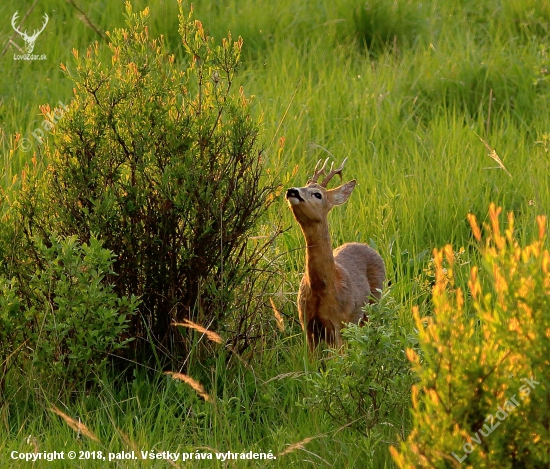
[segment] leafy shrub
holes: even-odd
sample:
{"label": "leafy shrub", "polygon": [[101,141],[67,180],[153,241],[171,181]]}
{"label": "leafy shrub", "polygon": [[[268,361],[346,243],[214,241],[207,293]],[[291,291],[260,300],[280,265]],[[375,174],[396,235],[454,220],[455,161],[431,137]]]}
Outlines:
{"label": "leafy shrub", "polygon": [[75,98],[55,128],[53,144],[45,146],[45,173],[28,184],[20,206],[28,231],[46,236],[54,230],[65,236],[76,236],[80,242],[88,243],[94,232],[105,246],[117,254],[113,269],[117,275],[107,277],[120,296],[138,295],[142,303],[128,330],[142,356],[151,357],[150,343],[169,354],[182,356],[183,336],[171,324],[191,318],[212,328],[228,327],[236,342],[249,336],[238,325],[223,323],[236,295],[242,294],[243,278],[254,275],[263,246],[251,247],[247,238],[269,205],[274,183],[271,176],[263,174],[262,152],[257,146],[259,123],[251,117],[251,103],[242,90],[234,92],[232,86],[239,63],[242,40],[225,39],[217,47],[199,21],[184,16],[180,2],[180,33],[184,50],[183,57],[178,59],[167,52],[162,39],[149,39],[147,25],[149,9],[134,15],[128,1],[126,5],[128,29],[115,29],[110,35],[109,52],[96,43],[82,56],[75,51],[76,69],[64,68],[75,85]]}
{"label": "leafy shrub", "polygon": [[0,276],[0,393],[4,388],[5,379],[8,372],[12,367],[25,344],[25,333],[28,327],[29,320],[26,320],[19,296],[14,284],[16,283],[14,279],[10,280]]}
{"label": "leafy shrub", "polygon": [[[550,252],[544,247],[546,218],[538,216],[539,238],[523,248],[514,237],[513,213],[508,214],[508,226],[502,236],[499,221],[500,210],[491,205],[489,213],[491,225],[485,227],[488,234],[483,253],[483,270],[472,267],[469,285],[474,311],[467,310],[463,290],[454,286],[454,255],[450,245],[435,253],[436,281],[433,292],[434,316],[421,318],[415,311],[415,316],[423,359],[409,352],[419,383],[412,388],[414,427],[407,441],[402,444],[399,452],[392,447],[393,457],[401,468],[435,467],[440,468],[454,467],[462,463],[468,467],[487,468],[548,467],[550,440],[549,375],[550,340]],[[481,241],[481,232],[474,217],[470,216],[474,236]]]}
{"label": "leafy shrub", "polygon": [[24,336],[25,332],[28,328],[28,324],[23,313],[16,283],[18,281],[14,277],[14,265],[19,254],[27,251],[23,247],[18,217],[14,217],[14,212],[8,201],[10,191],[0,188],[0,392],[4,390],[5,379],[9,370],[17,360],[17,357],[23,349],[25,341]]}
{"label": "leafy shrub", "polygon": [[50,371],[57,376],[77,376],[99,369],[107,358],[107,354],[123,347],[130,339],[121,339],[128,328],[129,320],[138,303],[136,298],[117,297],[111,286],[104,283],[105,276],[113,273],[111,267],[115,256],[109,250],[102,248],[100,242],[92,237],[89,244],[78,244],[76,236],[64,239],[51,239],[47,246],[38,240],[36,247],[40,261],[44,267],[44,271],[38,271],[30,280],[28,287],[34,294],[32,310],[37,311],[41,310],[42,322],[34,329],[37,334],[33,361],[40,369]]}
{"label": "leafy shrub", "polygon": [[412,378],[410,367],[404,351],[414,345],[414,338],[407,334],[404,327],[400,326],[397,311],[397,305],[386,294],[378,305],[367,306],[369,320],[362,327],[352,324],[348,325],[342,332],[347,341],[348,346],[343,354],[334,356],[327,363],[325,369],[311,378],[315,396],[307,401],[307,405],[325,410],[339,425],[349,425],[368,436],[376,425],[383,423],[400,422],[402,418],[401,412],[408,406]]}
{"label": "leafy shrub", "polygon": [[112,273],[113,253],[103,248],[98,240],[92,237],[89,244],[79,244],[74,236],[66,239],[52,237],[47,245],[39,240],[34,241],[35,267],[31,275],[24,275],[20,269],[18,276],[9,280],[0,275],[0,359],[3,365],[2,378],[21,359],[32,362],[39,375],[62,380],[66,383],[77,382],[88,376],[99,372],[111,353],[124,346],[130,339],[125,336],[130,318],[137,306],[137,299],[117,296],[113,291],[113,287],[104,283],[105,276]]}

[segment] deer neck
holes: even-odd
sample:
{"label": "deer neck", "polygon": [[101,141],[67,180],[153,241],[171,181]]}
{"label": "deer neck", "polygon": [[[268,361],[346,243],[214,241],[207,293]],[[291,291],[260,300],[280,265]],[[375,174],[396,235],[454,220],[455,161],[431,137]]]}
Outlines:
{"label": "deer neck", "polygon": [[327,221],[323,223],[316,223],[302,228],[306,241],[306,274],[313,291],[322,292],[332,288],[335,283],[335,263],[332,250],[330,236]]}

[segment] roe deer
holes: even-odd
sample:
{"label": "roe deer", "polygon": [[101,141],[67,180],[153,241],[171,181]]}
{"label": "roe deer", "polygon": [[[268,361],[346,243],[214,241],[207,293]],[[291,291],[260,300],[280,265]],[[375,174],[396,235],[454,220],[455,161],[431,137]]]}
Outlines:
{"label": "roe deer", "polygon": [[[309,346],[312,350],[322,338],[330,345],[340,346],[342,342],[340,331],[346,323],[358,323],[365,318],[361,308],[367,303],[379,301],[385,277],[385,267],[381,256],[374,250],[365,244],[357,243],[347,243],[332,251],[327,216],[333,206],[345,203],[356,185],[356,181],[352,180],[334,189],[328,190],[326,186],[336,173],[341,177],[346,158],[338,169],[333,170],[333,163],[327,176],[325,169],[328,158],[318,170],[321,160],[316,165],[313,177],[309,179],[305,187],[287,189],[286,198],[294,216],[300,225],[306,240],[306,270],[301,282],[298,295],[298,308],[301,325],[306,332]],[[325,177],[321,183],[316,182],[322,173]]]}

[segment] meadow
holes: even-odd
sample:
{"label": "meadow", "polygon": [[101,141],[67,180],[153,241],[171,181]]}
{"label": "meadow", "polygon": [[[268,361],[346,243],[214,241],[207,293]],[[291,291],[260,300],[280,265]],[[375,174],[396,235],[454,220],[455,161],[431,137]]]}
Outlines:
{"label": "meadow", "polygon": [[[485,222],[491,201],[515,214],[516,237],[526,241],[536,233],[535,215],[546,214],[550,205],[550,99],[550,2],[531,0],[390,1],[316,0],[269,2],[265,0],[196,1],[195,15],[218,42],[228,34],[244,37],[242,62],[235,85],[254,97],[253,112],[262,120],[261,137],[266,171],[279,175],[286,187],[305,185],[317,161],[329,156],[338,162],[348,157],[343,179],[357,179],[358,185],[348,202],[329,216],[333,246],[355,240],[375,246],[384,259],[388,274],[388,290],[401,325],[413,332],[412,306],[430,312],[430,288],[434,278],[430,262],[434,248],[450,244],[461,250],[456,282],[466,285],[469,268],[480,260],[466,215],[472,213]],[[271,248],[280,273],[277,289],[268,293],[285,320],[284,332],[278,331],[273,318],[254,351],[229,368],[223,350],[203,368],[197,357],[196,372],[216,400],[206,403],[191,389],[152,370],[135,367],[131,381],[107,371],[92,389],[83,388],[69,399],[51,383],[27,380],[24,391],[7,388],[16,397],[7,405],[0,400],[0,467],[27,467],[29,463],[10,460],[11,451],[93,451],[112,452],[150,450],[194,453],[203,451],[268,452],[278,456],[271,467],[395,468],[387,448],[408,432],[410,421],[406,413],[368,436],[335,422],[323,411],[306,405],[312,389],[306,377],[323,367],[309,356],[297,319],[296,294],[304,266],[304,239],[280,192],[257,233],[260,237],[280,226],[285,229]],[[10,44],[0,58],[0,135],[2,188],[9,188],[42,147],[32,134],[42,123],[39,105],[70,102],[73,85],[60,68],[60,62],[71,68],[73,48],[82,51],[93,41],[106,42],[98,33],[124,26],[123,2],[77,2],[58,0],[39,0],[24,26],[31,30],[39,27],[45,12],[50,22],[36,41],[34,54],[47,54],[47,60],[28,61],[14,60],[17,49]],[[169,48],[178,58],[183,52],[179,37],[176,1],[133,1],[134,12],[150,5],[150,36],[163,35]],[[2,51],[14,33],[10,21],[16,10],[21,18],[34,1],[6,0],[0,7],[0,47]],[[71,401],[62,411],[91,428],[100,441],[78,438],[74,430],[50,409]],[[263,462],[215,461],[176,462],[181,467],[266,467]],[[168,462],[141,461],[112,461],[112,467],[168,467]],[[54,467],[105,467],[104,461],[92,459],[60,463]],[[38,461],[34,467],[53,467],[52,463]],[[17,36],[13,40],[22,48],[22,39]]]}

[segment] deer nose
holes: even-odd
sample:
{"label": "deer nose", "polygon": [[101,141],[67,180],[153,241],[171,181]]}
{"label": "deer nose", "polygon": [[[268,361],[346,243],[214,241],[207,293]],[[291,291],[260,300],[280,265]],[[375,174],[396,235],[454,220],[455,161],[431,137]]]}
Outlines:
{"label": "deer nose", "polygon": [[288,199],[292,197],[298,199],[299,201],[303,201],[302,197],[301,197],[299,192],[298,189],[294,188],[291,188],[287,190],[286,197]]}

